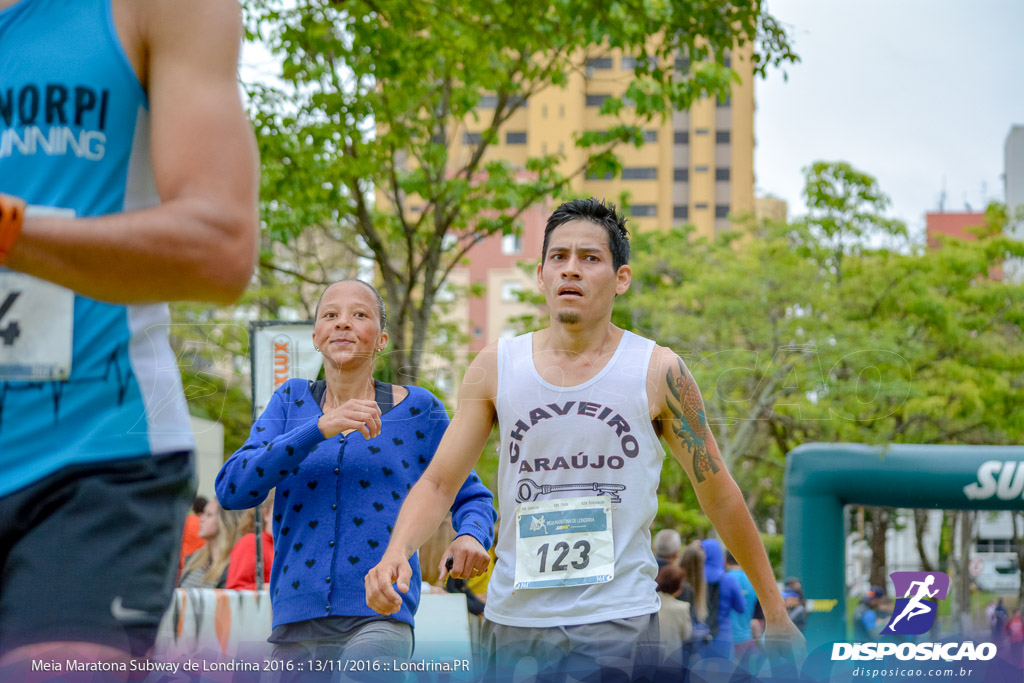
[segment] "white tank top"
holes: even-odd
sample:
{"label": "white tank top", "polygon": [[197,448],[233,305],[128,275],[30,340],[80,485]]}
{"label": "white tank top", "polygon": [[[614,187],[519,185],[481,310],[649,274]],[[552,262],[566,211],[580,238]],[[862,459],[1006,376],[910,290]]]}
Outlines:
{"label": "white tank top", "polygon": [[[584,624],[655,613],[660,607],[655,580],[657,567],[650,545],[650,526],[657,511],[657,492],[664,453],[651,423],[646,380],[655,342],[625,331],[611,360],[591,379],[577,386],[560,387],[541,379],[533,361],[533,334],[499,341],[496,408],[500,434],[498,488],[500,519],[495,568],[488,586],[485,616],[496,623],[514,626],[540,627]],[[581,586],[513,590],[516,564],[516,511],[520,501],[603,495],[611,498],[615,577],[609,582]],[[558,486],[583,484],[590,490],[559,490]]]}

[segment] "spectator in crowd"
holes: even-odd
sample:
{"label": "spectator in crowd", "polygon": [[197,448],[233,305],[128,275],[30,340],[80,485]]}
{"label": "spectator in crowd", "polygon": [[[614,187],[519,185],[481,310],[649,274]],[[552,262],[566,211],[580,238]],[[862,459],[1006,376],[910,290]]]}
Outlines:
{"label": "spectator in crowd", "polygon": [[216,500],[208,502],[200,518],[199,535],[205,542],[201,548],[193,553],[186,559],[179,586],[183,588],[225,588],[232,549],[241,537],[253,529],[253,511],[239,512],[223,509]]}
{"label": "spectator in crowd", "polygon": [[744,599],[745,609],[740,613],[734,615],[732,621],[732,634],[736,661],[745,668],[749,669],[760,653],[759,647],[752,631],[751,622],[757,602],[756,594],[751,583],[731,552],[727,551],[725,559],[726,573],[737,581]]}
{"label": "spectator in crowd", "polygon": [[680,560],[680,565],[686,574],[678,599],[688,603],[690,607],[690,612],[693,622],[693,628],[691,637],[690,650],[695,651],[707,644],[711,640],[707,623],[708,614],[707,601],[707,586],[704,575],[704,555],[702,547],[698,544],[690,544],[684,550]]}
{"label": "spectator in crowd", "polygon": [[[363,576],[380,560],[388,544],[401,503],[431,461],[449,422],[445,408],[433,394],[423,388],[376,381],[373,376],[375,360],[388,343],[385,305],[374,286],[358,280],[344,280],[327,287],[316,306],[313,343],[323,358],[325,379],[317,381],[297,378],[288,380],[275,391],[264,413],[256,421],[245,444],[227,460],[216,480],[217,497],[225,507],[244,508],[258,504],[276,487],[273,522],[277,548],[270,579],[274,626],[270,638],[275,659],[305,663],[312,659],[333,665],[340,660],[403,660],[412,655],[412,625],[421,590],[419,562],[413,560],[414,578],[396,613],[382,616],[367,606]],[[453,558],[456,574],[487,563],[495,516],[491,494],[473,472],[462,482],[451,508],[457,534],[442,556]]]}
{"label": "spectator in crowd", "polygon": [[803,632],[805,628],[807,614],[803,599],[800,594],[793,590],[789,589],[784,589],[782,594],[786,607],[788,615],[795,625]]}
{"label": "spectator in crowd", "polygon": [[1006,625],[1006,638],[1008,639],[1010,647],[1010,662],[1019,668],[1024,668],[1024,617],[1022,617],[1022,610],[1019,608],[1014,611],[1012,616],[1008,621]]}
{"label": "spectator in crowd", "polygon": [[673,529],[663,529],[655,535],[652,543],[652,547],[659,570],[669,564],[676,564],[681,550],[681,539],[679,533]]}
{"label": "spectator in crowd", "polygon": [[802,583],[800,579],[796,577],[787,577],[784,582],[784,588],[792,591],[798,594],[803,601],[804,597],[802,587]]}
{"label": "spectator in crowd", "polygon": [[716,656],[728,659],[732,658],[732,613],[744,613],[746,606],[740,586],[736,579],[725,572],[722,544],[716,539],[705,539],[702,543],[705,556],[704,577],[708,585],[708,626],[712,639],[705,656]]}
{"label": "spectator in crowd", "polygon": [[1005,635],[1005,628],[1009,618],[1009,614],[1004,605],[1002,598],[999,598],[996,603],[990,621],[992,642],[998,645],[1002,643]]}
{"label": "spectator in crowd", "polygon": [[853,615],[854,637],[859,642],[867,642],[876,641],[881,630],[884,626],[884,621],[879,619],[880,607],[885,596],[885,588],[876,585],[871,587],[866,595],[862,597]]}
{"label": "spectator in crowd", "polygon": [[[242,536],[231,551],[226,584],[226,588],[237,590],[256,590],[256,535],[254,531]],[[262,514],[263,564],[263,586],[268,585],[274,556],[274,540],[271,533],[274,495],[272,491],[260,508]]]}
{"label": "spectator in crowd", "polygon": [[658,593],[661,603],[659,611],[659,621],[660,637],[665,661],[682,664],[683,646],[692,638],[693,626],[689,603],[678,599],[683,587],[685,572],[676,564],[667,564],[660,569],[656,579]]}
{"label": "spectator in crowd", "polygon": [[185,558],[203,546],[205,542],[199,535],[199,518],[209,501],[205,496],[197,495],[194,500],[190,511],[187,515],[184,523],[178,571],[179,579],[184,564]]}

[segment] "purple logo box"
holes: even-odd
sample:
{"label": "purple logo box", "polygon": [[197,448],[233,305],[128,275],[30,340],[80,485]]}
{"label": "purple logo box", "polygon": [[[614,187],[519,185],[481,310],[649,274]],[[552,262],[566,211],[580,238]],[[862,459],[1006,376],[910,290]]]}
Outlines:
{"label": "purple logo box", "polygon": [[896,598],[892,616],[882,634],[918,635],[930,630],[937,616],[937,601],[946,599],[949,591],[950,580],[946,574],[941,572],[928,572],[903,571],[890,573],[895,589]]}

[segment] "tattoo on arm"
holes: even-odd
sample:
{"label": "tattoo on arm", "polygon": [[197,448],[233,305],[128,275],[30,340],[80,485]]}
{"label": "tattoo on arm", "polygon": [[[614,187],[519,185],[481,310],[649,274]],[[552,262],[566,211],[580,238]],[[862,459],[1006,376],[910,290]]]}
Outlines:
{"label": "tattoo on arm", "polygon": [[678,372],[670,368],[665,376],[670,392],[666,402],[674,417],[671,422],[672,431],[682,444],[691,453],[693,460],[693,472],[697,482],[703,482],[708,474],[714,474],[720,472],[720,464],[711,452],[709,447],[711,436],[699,390],[694,380],[685,367],[681,359],[677,358]]}

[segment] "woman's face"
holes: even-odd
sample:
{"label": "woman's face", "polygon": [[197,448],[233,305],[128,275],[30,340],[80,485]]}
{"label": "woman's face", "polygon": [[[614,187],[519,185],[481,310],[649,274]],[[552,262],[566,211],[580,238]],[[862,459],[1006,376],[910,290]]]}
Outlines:
{"label": "woman's face", "polygon": [[220,505],[215,501],[209,501],[199,517],[199,528],[198,535],[203,539],[208,541],[216,537],[219,532],[219,517]]}
{"label": "woman's face", "polygon": [[372,291],[364,284],[354,281],[345,281],[333,285],[327,289],[321,300],[313,334],[314,345],[320,350],[326,361],[333,361],[336,366],[342,366],[355,361],[364,361],[383,348],[387,341],[387,334],[382,332],[377,301]]}

